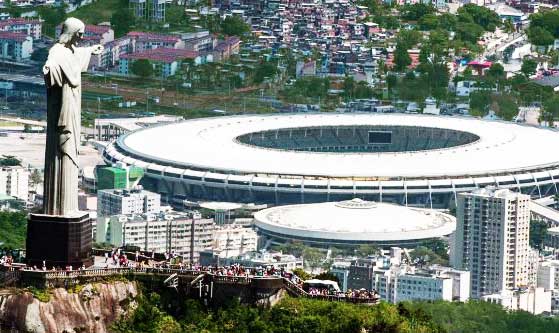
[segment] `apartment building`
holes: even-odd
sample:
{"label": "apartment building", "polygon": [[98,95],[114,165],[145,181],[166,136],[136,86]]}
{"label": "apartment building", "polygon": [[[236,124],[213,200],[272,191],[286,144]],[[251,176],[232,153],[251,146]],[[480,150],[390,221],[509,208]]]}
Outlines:
{"label": "apartment building", "polygon": [[458,193],[457,224],[452,262],[456,268],[471,271],[471,297],[478,299],[482,296],[496,293],[505,290],[510,290],[529,286],[532,279],[530,260],[534,260],[529,244],[529,229],[530,219],[529,196],[503,189],[488,188],[477,190],[471,193]]}
{"label": "apartment building", "polygon": [[29,181],[30,173],[27,169],[20,167],[4,167],[0,169],[0,194],[11,196],[22,200],[27,201],[29,194]]}

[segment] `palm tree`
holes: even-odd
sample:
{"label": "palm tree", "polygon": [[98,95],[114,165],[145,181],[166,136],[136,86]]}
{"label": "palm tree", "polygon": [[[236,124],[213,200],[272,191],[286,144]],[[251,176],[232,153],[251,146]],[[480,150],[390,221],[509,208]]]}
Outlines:
{"label": "palm tree", "polygon": [[516,30],[514,25],[511,19],[508,19],[504,22],[503,27],[504,31],[508,33],[514,33]]}

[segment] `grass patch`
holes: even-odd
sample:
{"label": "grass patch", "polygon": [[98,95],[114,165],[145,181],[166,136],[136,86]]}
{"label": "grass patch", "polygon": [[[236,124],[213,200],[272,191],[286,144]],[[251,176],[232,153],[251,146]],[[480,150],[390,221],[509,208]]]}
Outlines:
{"label": "grass patch", "polygon": [[71,16],[75,17],[82,20],[87,24],[98,24],[102,22],[109,22],[112,15],[116,12],[120,10],[128,10],[128,2],[121,0],[97,0],[90,4],[82,7],[71,13]]}
{"label": "grass patch", "polygon": [[16,123],[17,122],[7,121],[0,121],[0,127],[15,127],[22,126],[22,124]]}
{"label": "grass patch", "polygon": [[41,289],[34,287],[31,287],[27,288],[29,292],[33,294],[33,296],[41,302],[49,302],[51,294],[50,290],[48,289]]}

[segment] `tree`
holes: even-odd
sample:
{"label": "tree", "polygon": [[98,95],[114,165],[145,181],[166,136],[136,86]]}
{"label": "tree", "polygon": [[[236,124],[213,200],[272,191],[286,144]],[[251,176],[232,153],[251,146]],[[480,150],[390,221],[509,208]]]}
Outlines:
{"label": "tree", "polygon": [[311,268],[311,271],[320,266],[324,259],[325,259],[325,255],[319,249],[311,247],[306,247],[303,252],[303,257],[304,263],[307,267]]}
{"label": "tree", "polygon": [[308,280],[312,278],[312,275],[306,272],[301,268],[297,268],[293,270],[293,273],[303,281]]}
{"label": "tree", "polygon": [[437,29],[430,32],[429,38],[426,44],[430,49],[430,53],[431,53],[438,58],[433,60],[436,62],[440,62],[440,58],[444,57],[448,55],[449,41],[449,36],[448,32],[442,29]]}
{"label": "tree", "polygon": [[549,126],[553,126],[554,122],[554,121],[558,116],[559,118],[559,95],[554,95],[553,97],[546,99],[543,105],[543,108],[542,119],[548,122]]}
{"label": "tree", "polygon": [[465,23],[457,24],[456,31],[456,35],[460,40],[475,44],[484,32],[483,28],[477,24],[470,22]]}
{"label": "tree", "polygon": [[509,121],[513,119],[518,115],[519,109],[515,99],[510,95],[506,95],[497,95],[493,96],[492,110],[500,117],[505,120]]}
{"label": "tree", "polygon": [[40,17],[44,20],[42,30],[43,34],[51,37],[55,37],[55,30],[56,26],[65,20],[67,16],[65,10],[67,5],[62,5],[57,7],[47,6],[40,6],[36,8],[37,11]]}
{"label": "tree", "polygon": [[461,18],[467,21],[472,20],[472,22],[480,26],[486,31],[495,31],[497,26],[501,25],[501,20],[497,14],[493,11],[485,7],[478,6],[474,4],[467,4],[458,9],[459,21]]}
{"label": "tree", "polygon": [[505,32],[509,33],[513,33],[516,30],[514,25],[511,19],[507,19],[503,24],[503,28]]}
{"label": "tree", "polygon": [[221,30],[224,34],[232,36],[236,36],[243,37],[246,33],[250,32],[250,27],[244,21],[241,17],[235,16],[228,16],[223,21],[221,25]]}
{"label": "tree", "polygon": [[43,178],[39,170],[38,169],[34,169],[30,177],[31,183],[32,183],[34,188],[36,189],[38,185],[42,183],[43,182]]}
{"label": "tree", "polygon": [[398,43],[394,52],[394,60],[395,68],[396,70],[401,72],[405,70],[411,63],[411,59],[408,53],[407,49],[402,43]]}
{"label": "tree", "polygon": [[419,19],[419,26],[421,30],[429,31],[432,30],[436,29],[439,25],[438,17],[434,14],[427,14],[425,15]]}
{"label": "tree", "polygon": [[532,75],[536,72],[538,64],[537,63],[535,60],[529,58],[525,58],[522,63],[521,70],[521,71],[524,75],[528,77]]}
{"label": "tree", "polygon": [[486,76],[496,79],[500,79],[504,78],[505,75],[504,68],[501,64],[497,63],[493,63],[490,68],[486,71]]}
{"label": "tree", "polygon": [[48,56],[48,48],[37,48],[39,49],[35,49],[31,55],[31,60],[41,63],[44,63],[46,60]]}
{"label": "tree", "polygon": [[491,102],[491,96],[489,92],[481,90],[482,91],[475,91],[471,93],[469,97],[470,103],[470,111],[473,115],[482,116],[486,115],[488,111],[488,108]]}
{"label": "tree", "polygon": [[377,254],[380,252],[380,248],[376,246],[367,244],[363,244],[365,245],[360,245],[355,251],[357,256],[366,257]]}
{"label": "tree", "polygon": [[420,31],[414,30],[401,30],[398,35],[397,42],[397,44],[399,44],[408,49],[412,48],[422,40],[422,35]]}
{"label": "tree", "polygon": [[548,31],[538,26],[534,26],[536,27],[530,27],[527,32],[528,39],[529,39],[531,43],[538,46],[542,46],[546,47],[552,44],[554,44],[553,43],[555,39],[553,35]]}
{"label": "tree", "polygon": [[253,79],[254,83],[259,84],[263,82],[265,78],[270,78],[274,77],[277,73],[277,66],[275,62],[269,62],[265,61],[258,65],[255,71],[255,73]]}
{"label": "tree", "polygon": [[324,280],[328,280],[338,282],[340,282],[337,276],[329,272],[324,272],[314,276],[315,279]]}
{"label": "tree", "polygon": [[25,242],[27,226],[27,220],[25,212],[10,212],[6,211],[4,212],[0,212],[0,230],[3,232],[0,232],[0,242],[3,247],[14,249],[21,249],[25,247]]}
{"label": "tree", "polygon": [[149,77],[153,75],[153,67],[150,61],[146,59],[138,59],[133,62],[131,68],[131,72],[135,75],[145,78]]}
{"label": "tree", "polygon": [[397,83],[397,79],[396,75],[392,74],[388,74],[386,77],[386,84],[389,91],[390,92],[396,87]]}
{"label": "tree", "polygon": [[440,15],[438,19],[440,28],[449,31],[454,31],[456,27],[457,23],[457,19],[455,15],[447,13],[443,13],[445,14]]}
{"label": "tree", "polygon": [[115,37],[120,37],[130,32],[132,27],[135,23],[135,18],[130,10],[125,9],[123,10],[115,11],[112,15],[110,19],[111,25],[114,31]]}
{"label": "tree", "polygon": [[2,155],[2,157],[0,159],[0,166],[21,166],[21,160],[12,155]]}
{"label": "tree", "polygon": [[[555,38],[559,38],[559,10],[555,9],[556,10],[543,11],[530,15],[530,30],[534,28],[538,27],[550,33]],[[549,45],[547,44],[540,44],[543,45]],[[536,43],[535,43],[537,45],[541,45]]]}
{"label": "tree", "polygon": [[402,19],[407,20],[416,21],[420,19],[424,16],[435,12],[435,8],[431,4],[417,3],[412,5],[408,4],[404,5],[401,11],[402,13]]}
{"label": "tree", "polygon": [[546,223],[542,221],[534,220],[530,220],[530,228],[529,237],[530,235],[529,244],[532,248],[543,249],[544,242],[547,232],[548,227]]}

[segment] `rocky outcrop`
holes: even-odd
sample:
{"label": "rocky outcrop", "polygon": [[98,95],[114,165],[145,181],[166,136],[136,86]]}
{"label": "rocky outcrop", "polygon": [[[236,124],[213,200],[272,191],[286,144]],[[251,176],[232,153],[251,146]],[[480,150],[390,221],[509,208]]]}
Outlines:
{"label": "rocky outcrop", "polygon": [[30,292],[14,290],[8,292],[0,293],[0,322],[9,327],[15,323],[21,332],[52,333],[66,333],[81,332],[102,333],[109,332],[109,328],[112,322],[135,305],[134,300],[138,293],[137,285],[132,282],[115,282],[107,283],[86,284],[83,288],[79,287],[70,292],[62,288],[53,289],[48,291],[48,302],[43,302],[33,296]]}

